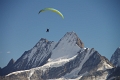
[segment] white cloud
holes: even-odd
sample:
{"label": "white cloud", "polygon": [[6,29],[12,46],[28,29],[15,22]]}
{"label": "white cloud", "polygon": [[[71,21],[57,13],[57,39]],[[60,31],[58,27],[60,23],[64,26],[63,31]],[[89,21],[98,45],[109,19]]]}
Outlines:
{"label": "white cloud", "polygon": [[8,54],[12,52],[8,51],[7,51]]}

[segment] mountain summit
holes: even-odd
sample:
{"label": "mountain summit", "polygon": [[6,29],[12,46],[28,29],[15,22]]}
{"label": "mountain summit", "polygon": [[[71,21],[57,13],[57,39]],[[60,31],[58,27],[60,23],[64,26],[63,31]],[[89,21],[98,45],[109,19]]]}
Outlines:
{"label": "mountain summit", "polygon": [[72,57],[77,54],[78,51],[82,48],[84,48],[84,44],[83,43],[76,34],[77,33],[71,32],[67,32],[58,42],[55,46],[52,52],[51,59],[64,58],[68,58]]}

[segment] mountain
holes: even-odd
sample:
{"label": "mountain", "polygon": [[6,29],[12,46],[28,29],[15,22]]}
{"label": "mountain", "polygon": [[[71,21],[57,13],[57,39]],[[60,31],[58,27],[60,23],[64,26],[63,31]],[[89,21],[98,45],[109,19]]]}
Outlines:
{"label": "mountain", "polygon": [[110,62],[115,66],[112,70],[111,68],[111,71],[108,77],[108,80],[120,80],[120,47],[118,47],[112,56],[110,60]]}
{"label": "mountain", "polygon": [[4,75],[8,74],[8,73],[20,70],[24,70],[29,69],[36,67],[41,66],[46,63],[48,59],[51,55],[51,51],[54,47],[56,43],[52,41],[49,41],[43,38],[41,38],[38,42],[33,48],[29,50],[24,52],[22,56],[12,65],[10,66],[8,65],[5,67],[9,67],[7,69],[5,68],[2,69],[2,73],[0,74]]}
{"label": "mountain", "polygon": [[0,70],[0,75],[3,75],[3,73],[11,70],[12,64],[13,66],[15,62],[12,58],[7,65],[8,66],[6,66]]}
{"label": "mountain", "polygon": [[[95,51],[93,47],[92,49],[86,48],[85,51],[84,51],[81,53],[80,54],[81,59],[82,57],[82,60],[79,64],[79,66],[69,73],[67,75],[68,77],[66,78],[77,78],[79,76],[83,75],[84,73],[84,75],[88,73],[92,73],[100,70],[104,70],[112,68],[112,64],[104,57],[99,54],[96,50]],[[85,55],[83,56],[81,56],[81,55]]]}
{"label": "mountain", "polygon": [[[85,48],[87,49],[83,49],[78,52],[78,54],[72,57],[67,59],[63,59],[54,61],[51,61],[40,67],[33,68],[29,70],[26,70],[14,72],[9,74],[4,77],[3,78],[2,76],[3,80],[5,79],[8,80],[8,79],[10,80],[14,79],[19,80],[25,79],[23,80],[40,80],[53,79],[63,77],[67,79],[69,78],[70,79],[74,79],[82,77],[82,76],[87,74],[89,73],[93,74],[91,73],[102,70],[110,69],[112,68],[112,64],[110,63],[109,62],[106,58],[102,56],[96,51],[92,48],[92,49]],[[84,78],[83,80],[85,80]]]}
{"label": "mountain", "polygon": [[[84,47],[84,45],[81,40],[80,40],[76,34],[77,33],[71,32],[67,32],[59,41],[58,43],[57,43],[53,41],[48,41],[47,39],[41,38],[38,42],[33,48],[29,50],[24,52],[23,54],[13,65],[9,66],[8,65],[5,67],[9,67],[7,68],[4,67],[0,73],[1,75],[5,75],[11,72],[22,70],[25,70],[41,66],[45,64],[46,62],[47,64],[48,59],[50,60],[49,58],[51,57],[51,60],[54,59],[55,59],[55,56],[57,59],[57,55],[59,58],[60,56],[65,58],[69,57],[68,58],[74,55],[75,55],[76,51],[80,50],[79,49]],[[50,54],[54,54],[55,55],[50,56],[52,55]],[[54,47],[54,51],[53,49]],[[69,53],[68,51],[69,49]],[[74,52],[75,50],[75,54]],[[73,54],[70,54],[71,53]]]}
{"label": "mountain", "polygon": [[118,47],[112,56],[110,60],[110,61],[113,65],[113,68],[104,70],[97,71],[92,73],[88,73],[88,74],[83,76],[80,80],[94,80],[92,79],[98,80],[102,79],[107,80],[120,80],[120,47]]}
{"label": "mountain", "polygon": [[120,68],[120,47],[118,47],[112,56],[110,60],[111,63],[117,67],[118,65]]}
{"label": "mountain", "polygon": [[[25,51],[23,55],[12,65],[11,69],[12,70],[2,74],[6,76],[2,76],[1,75],[0,80],[38,80],[55,79],[60,78],[64,80],[65,79],[81,79],[85,80],[84,77],[85,76],[90,74],[95,75],[99,74],[98,76],[103,73],[105,72],[105,74],[107,75],[102,78],[106,78],[109,73],[107,73],[104,71],[106,71],[113,68],[113,66],[108,59],[103,56],[100,55],[98,51],[97,51],[93,48],[85,48],[83,43],[80,39],[75,32],[67,32],[57,43],[52,41],[47,41],[47,40],[42,38],[33,48],[27,51]],[[2,69],[2,73],[3,72],[6,70]],[[97,72],[99,73],[94,73]]]}

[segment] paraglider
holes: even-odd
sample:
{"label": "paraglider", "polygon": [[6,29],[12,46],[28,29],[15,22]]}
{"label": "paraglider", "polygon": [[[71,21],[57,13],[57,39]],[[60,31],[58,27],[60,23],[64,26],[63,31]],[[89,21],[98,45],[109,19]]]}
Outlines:
{"label": "paraglider", "polygon": [[[62,13],[56,9],[52,8],[45,8],[41,10],[40,10],[38,14],[42,13],[40,12],[50,11],[54,12],[61,16],[63,20],[64,18],[64,17]],[[47,29],[46,32],[49,32],[49,29]]]}
{"label": "paraglider", "polygon": [[47,29],[46,32],[49,32],[49,29]]}
{"label": "paraglider", "polygon": [[61,12],[56,9],[52,8],[45,8],[41,10],[40,10],[38,14],[42,13],[40,12],[50,11],[54,12],[58,14],[64,19],[64,17]]}

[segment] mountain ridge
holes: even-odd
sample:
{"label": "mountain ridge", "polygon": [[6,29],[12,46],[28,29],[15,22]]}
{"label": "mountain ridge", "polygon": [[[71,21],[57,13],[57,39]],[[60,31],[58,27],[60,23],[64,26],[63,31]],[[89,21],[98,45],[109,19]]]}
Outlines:
{"label": "mountain ridge", "polygon": [[[57,61],[49,62],[46,64],[40,67],[33,68],[29,70],[19,71],[11,73],[5,76],[5,79],[11,78],[10,80],[14,79],[12,78],[20,80],[22,79],[39,80],[39,79],[41,80],[52,79],[59,78],[63,76],[64,76],[64,78],[76,79],[76,78],[81,76],[82,74],[86,74],[86,72],[91,73],[95,72],[93,71],[94,72],[88,71],[94,69],[93,67],[89,67],[91,66],[86,62],[90,60],[88,59],[91,59],[90,62],[93,58],[94,57],[97,59],[95,56],[96,54],[96,56],[99,55],[101,57],[99,53],[93,49],[87,49],[88,48],[81,50],[78,52],[78,55],[71,57],[73,58],[66,59],[62,59]],[[99,59],[101,60],[100,62],[98,60],[97,64],[95,64],[96,65],[100,64],[98,63],[102,64],[101,62],[102,60],[101,59],[100,57]],[[95,68],[96,67],[96,71],[95,69],[96,72],[100,67],[94,66],[94,64],[94,63],[92,64]],[[86,65],[86,68],[88,68],[88,69],[84,69],[85,67],[84,65]],[[110,69],[111,67],[110,68],[106,68],[106,69]],[[86,51],[86,49],[87,50],[87,54]],[[24,74],[25,76],[22,75]],[[100,66],[102,66],[101,64]],[[101,70],[103,70],[102,68]],[[70,76],[71,75],[73,76]],[[37,77],[34,77],[35,76]]]}
{"label": "mountain ridge", "polygon": [[[2,69],[2,73],[1,74],[5,75],[11,72],[15,71],[28,69],[43,65],[44,64],[46,63],[48,58],[50,57],[51,53],[50,54],[51,51],[54,47],[55,43],[52,41],[47,41],[46,39],[42,38],[38,41],[38,42],[33,48],[29,50],[24,52],[22,56],[19,58],[18,59],[14,64],[9,67],[9,70],[8,70],[5,68]],[[47,53],[49,54],[44,54]]]}
{"label": "mountain ridge", "polygon": [[[54,54],[56,50],[55,49],[57,46],[58,45],[63,46],[63,44],[67,45],[70,44],[68,45],[73,45],[74,48],[74,45],[72,44],[76,44],[78,41],[79,46],[80,46],[80,43],[83,41],[80,41],[80,40],[75,32],[67,32],[57,43],[53,41],[48,41],[47,39],[43,38],[42,38],[36,43],[34,47],[29,50],[24,52],[20,58],[18,58],[14,64],[9,67],[8,66],[9,70],[5,68],[4,67],[0,73],[1,75],[5,75],[11,72],[20,70],[24,70],[33,68],[44,65],[46,63],[47,63],[48,60],[51,56],[51,54]],[[63,41],[62,39],[66,40],[67,42],[66,44],[64,41],[62,44],[61,40]],[[64,51],[66,50],[66,47],[64,47]],[[81,45],[82,45],[81,47],[83,47],[83,42]],[[73,54],[69,57],[71,57],[75,54]],[[54,53],[52,50],[54,49]],[[68,54],[65,56],[69,56]],[[75,45],[76,47],[78,46],[76,45]],[[63,48],[61,49],[62,51],[63,49]],[[62,54],[61,57],[63,57]],[[60,42],[61,44],[59,44]],[[81,48],[77,48],[79,49]],[[60,50],[59,51],[60,53]]]}
{"label": "mountain ridge", "polygon": [[[50,41],[44,38],[42,38],[36,43],[34,47],[29,50],[24,52],[22,56],[10,67],[7,68],[9,69],[0,69],[0,72],[3,72],[3,74],[0,73],[0,74],[5,76],[0,77],[1,80],[11,80],[15,79],[20,80],[42,80],[51,79],[53,80],[61,78],[66,79],[78,79],[82,80],[101,79],[107,79],[111,71],[113,74],[113,70],[114,66],[106,57],[100,55],[98,51],[93,48],[86,48],[85,49],[84,44],[80,39],[75,32],[67,32],[58,42]],[[96,78],[94,77],[91,76],[96,76]],[[104,75],[105,73],[105,77]],[[10,69],[12,70],[9,70]],[[5,72],[7,73],[4,73]]]}

